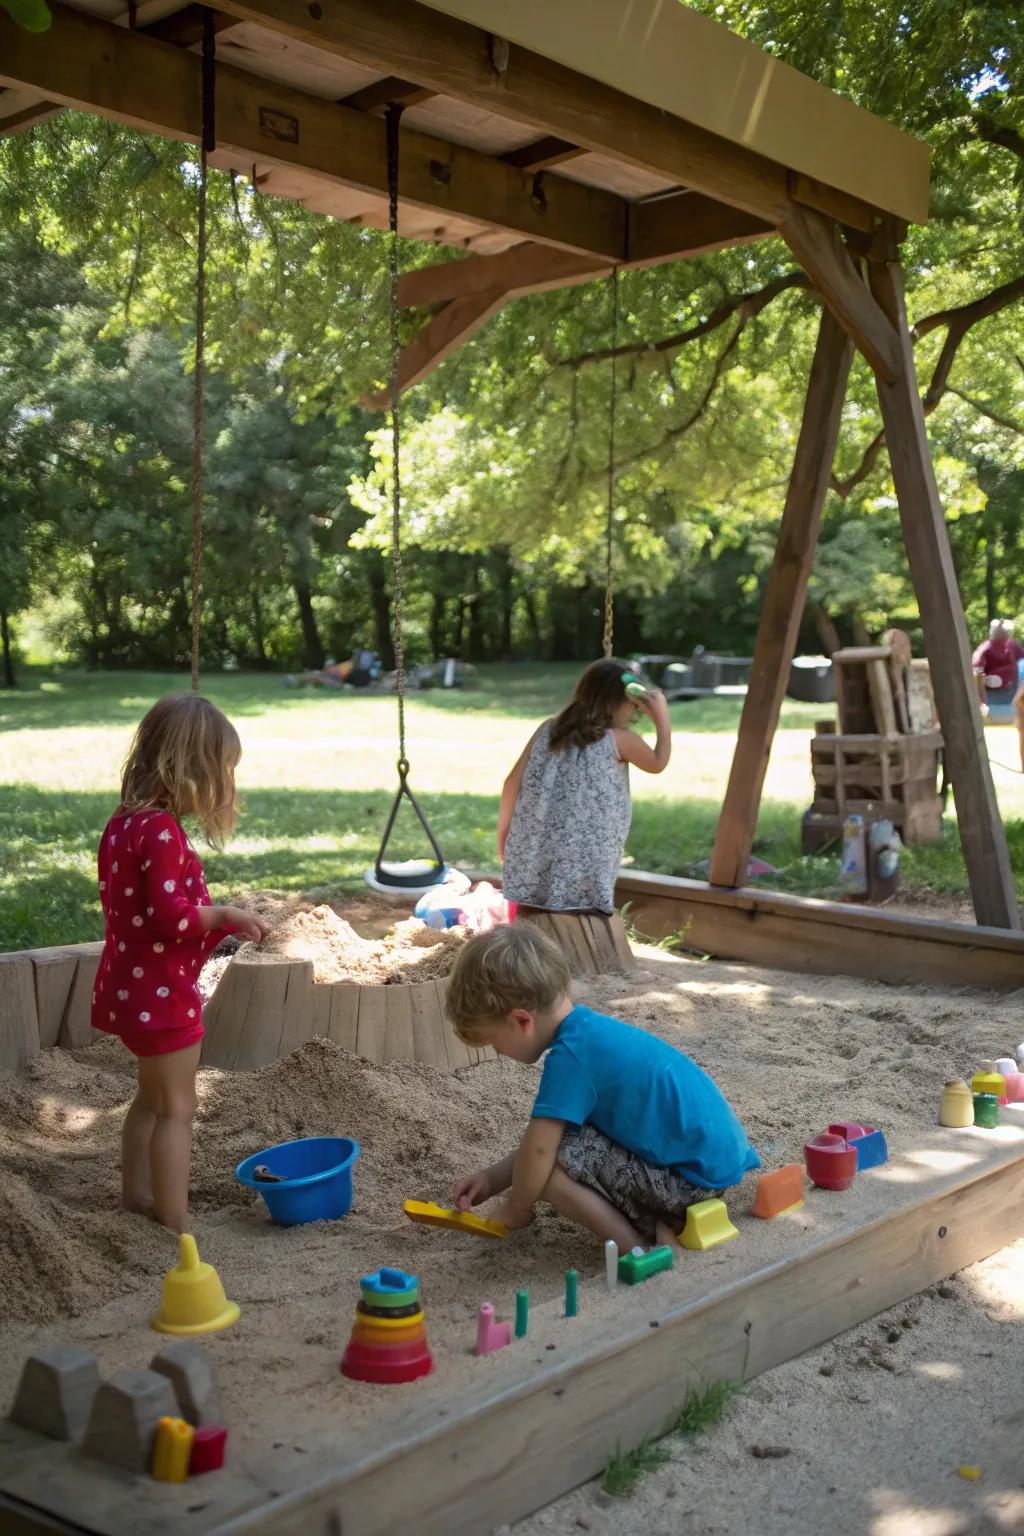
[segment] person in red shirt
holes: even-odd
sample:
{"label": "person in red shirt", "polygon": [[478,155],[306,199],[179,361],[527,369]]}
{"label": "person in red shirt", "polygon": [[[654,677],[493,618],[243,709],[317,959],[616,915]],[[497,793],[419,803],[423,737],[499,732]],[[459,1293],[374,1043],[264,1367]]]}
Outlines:
{"label": "person in red shirt", "polygon": [[1016,693],[1018,678],[1018,661],[1024,657],[1024,649],[1014,637],[1012,624],[1004,620],[993,620],[989,630],[989,639],[977,647],[972,658],[972,663],[983,711],[987,712],[986,691],[1013,687]]}
{"label": "person in red shirt", "polygon": [[258,943],[268,928],[259,918],[236,907],[211,905],[202,866],[181,824],[186,816],[196,819],[211,846],[220,846],[237,819],[234,773],[242,751],[235,729],[219,710],[197,695],[171,695],[156,703],[137,728],[123,771],[120,805],[103,833],[98,854],[99,889],[105,920],[104,946],[93,995],[92,1024],[119,1037],[138,1060],[138,1087],[122,1129],[122,1202],[127,1209],[154,1214],[161,1223],[178,1232],[188,1231],[188,1185],[196,1075],[203,1032],[198,977],[205,959],[223,936],[234,931]]}

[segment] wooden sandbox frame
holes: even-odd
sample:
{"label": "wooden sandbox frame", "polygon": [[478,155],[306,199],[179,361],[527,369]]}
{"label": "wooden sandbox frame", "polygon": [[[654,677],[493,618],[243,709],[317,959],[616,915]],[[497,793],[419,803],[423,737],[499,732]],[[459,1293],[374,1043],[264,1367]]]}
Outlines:
{"label": "wooden sandbox frame", "polygon": [[524,1361],[496,1382],[467,1392],[455,1403],[433,1405],[357,1433],[327,1470],[311,1468],[302,1487],[277,1479],[271,1459],[256,1477],[230,1471],[176,1489],[86,1462],[76,1451],[0,1423],[0,1525],[7,1536],[182,1536],[317,1536],[481,1536],[497,1524],[520,1518],[599,1473],[612,1454],[664,1429],[689,1388],[715,1381],[748,1381],[988,1255],[1024,1234],[1024,1144],[1018,1136],[976,1170],[852,1231],[832,1235],[794,1257],[777,1261],[695,1300],[667,1307],[642,1287],[631,1320],[618,1334],[571,1348],[552,1365]]}

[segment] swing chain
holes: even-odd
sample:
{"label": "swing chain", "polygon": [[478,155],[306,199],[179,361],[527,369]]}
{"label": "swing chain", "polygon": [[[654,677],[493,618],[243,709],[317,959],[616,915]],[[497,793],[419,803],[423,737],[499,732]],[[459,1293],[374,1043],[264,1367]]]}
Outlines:
{"label": "swing chain", "polygon": [[619,318],[619,268],[614,266],[610,276],[611,320],[610,360],[611,366],[609,404],[606,535],[606,581],[604,611],[603,650],[606,659],[613,655],[614,594],[613,587],[613,538],[616,467],[617,367],[617,349]]}
{"label": "swing chain", "polygon": [[198,208],[197,252],[195,294],[195,365],[193,387],[191,593],[191,689],[194,694],[199,688],[200,591],[204,530],[205,470],[204,459],[205,353],[208,157],[216,142],[215,117],[215,28],[213,10],[203,7],[201,134],[197,204]]}
{"label": "swing chain", "polygon": [[387,162],[389,205],[389,280],[390,397],[392,465],[391,488],[393,580],[393,643],[395,659],[399,741],[399,772],[403,780],[409,769],[406,753],[405,726],[405,660],[402,615],[403,601],[401,531],[400,425],[399,399],[400,387],[400,351],[398,290],[399,270],[398,204],[399,198],[399,129],[403,106],[394,103],[388,106],[386,114]]}

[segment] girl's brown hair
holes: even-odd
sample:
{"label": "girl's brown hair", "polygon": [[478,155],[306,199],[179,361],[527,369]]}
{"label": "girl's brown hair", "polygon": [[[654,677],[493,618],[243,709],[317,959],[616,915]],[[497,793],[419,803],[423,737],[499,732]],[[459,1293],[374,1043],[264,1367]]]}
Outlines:
{"label": "girl's brown hair", "polygon": [[138,726],[122,772],[121,806],[128,812],[152,808],[167,810],[180,821],[189,816],[197,820],[211,846],[220,847],[238,820],[234,773],[241,754],[238,734],[224,715],[208,701],[194,694],[176,694],[165,697],[150,709]]}
{"label": "girl's brown hair", "polygon": [[570,745],[582,748],[597,742],[612,725],[616,713],[627,697],[623,674],[629,671],[628,665],[620,660],[610,658],[594,662],[584,670],[578,681],[571,701],[554,720],[550,729],[549,742],[551,750],[559,751]]}

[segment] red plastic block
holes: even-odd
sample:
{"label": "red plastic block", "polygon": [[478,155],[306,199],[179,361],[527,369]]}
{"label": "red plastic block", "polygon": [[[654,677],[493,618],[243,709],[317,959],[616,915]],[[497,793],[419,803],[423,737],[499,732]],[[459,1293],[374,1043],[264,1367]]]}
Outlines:
{"label": "red plastic block", "polygon": [[785,1212],[802,1206],[804,1199],[804,1171],[800,1164],[794,1163],[767,1174],[761,1175],[758,1181],[755,1200],[751,1210],[751,1215],[764,1219],[771,1219]]}
{"label": "red plastic block", "polygon": [[226,1427],[215,1424],[199,1425],[195,1430],[189,1466],[189,1475],[193,1476],[219,1469],[223,1466],[225,1457],[227,1433]]}
{"label": "red plastic block", "polygon": [[848,1142],[858,1139],[868,1133],[871,1128],[850,1122],[837,1122],[829,1125],[827,1129],[829,1134],[838,1135]]}
{"label": "red plastic block", "polygon": [[848,1146],[843,1136],[832,1132],[826,1132],[813,1137],[804,1147],[805,1166],[812,1182],[819,1187],[835,1191],[845,1190],[852,1185],[857,1169],[857,1150]]}

